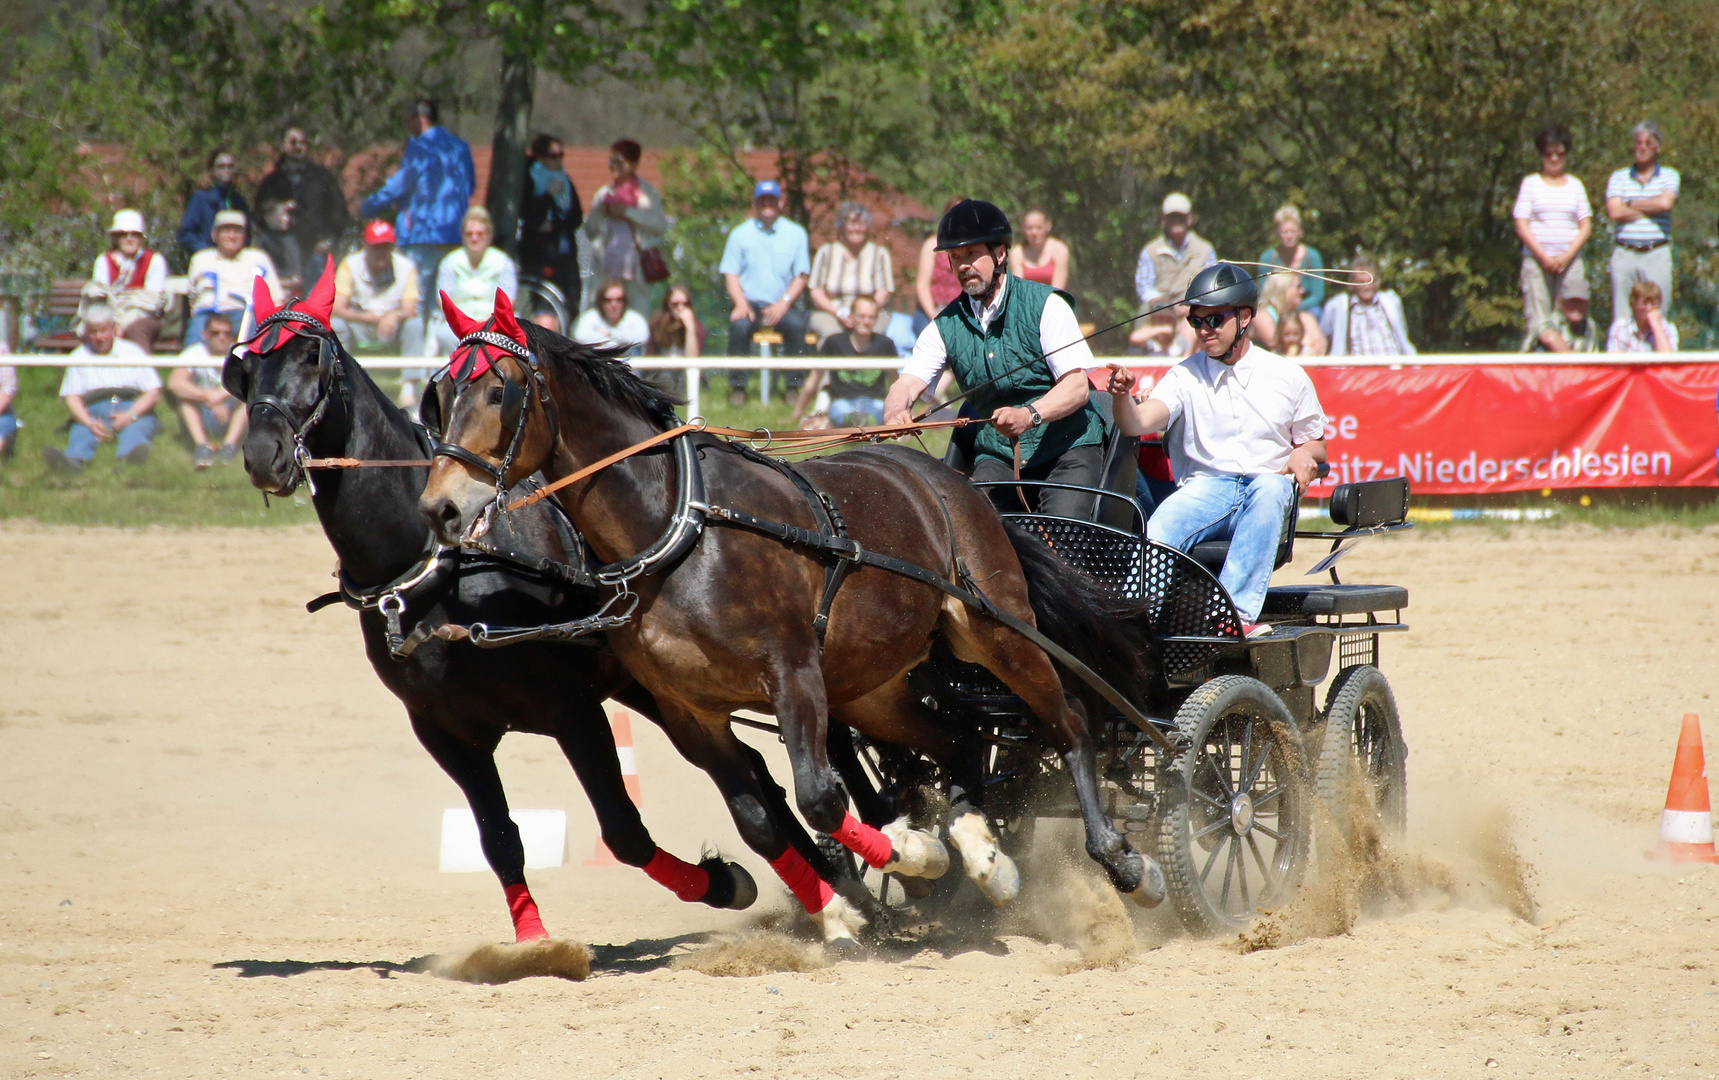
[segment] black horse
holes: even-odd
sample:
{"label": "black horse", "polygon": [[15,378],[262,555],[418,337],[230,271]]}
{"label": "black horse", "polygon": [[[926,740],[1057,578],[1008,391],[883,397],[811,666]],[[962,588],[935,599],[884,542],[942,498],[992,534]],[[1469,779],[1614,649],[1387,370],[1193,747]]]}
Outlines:
{"label": "black horse", "polygon": [[[641,868],[681,897],[720,908],[747,908],[756,896],[756,885],[743,867],[712,857],[691,866],[656,847],[626,791],[603,701],[610,696],[654,721],[659,710],[605,649],[573,644],[523,643],[496,650],[429,637],[402,659],[392,655],[387,618],[377,606],[365,606],[359,616],[367,654],[382,683],[405,705],[418,740],[465,794],[477,821],[485,856],[504,888],[519,941],[547,936],[525,881],[523,847],[493,757],[500,739],[509,730],[549,735],[561,745],[596,811],[604,841],[621,862]],[[273,322],[266,294],[256,297],[263,330],[247,355],[229,357],[222,376],[227,389],[249,405],[250,429],[244,444],[245,466],[254,485],[269,494],[288,495],[306,478],[299,455],[403,460],[428,458],[427,435],[394,406],[327,328],[329,298],[318,291]],[[368,599],[417,576],[434,550],[430,531],[416,508],[427,467],[316,470],[311,500],[338,559],[344,595]],[[588,615],[595,609],[588,593],[549,576],[456,551],[447,555],[425,586],[404,588],[400,625],[538,626]],[[497,543],[509,546],[529,563],[545,557],[565,563],[569,554],[561,531],[547,512],[514,514]],[[785,806],[785,797],[754,754],[754,770]],[[802,830],[801,847],[820,865],[828,865]]]}

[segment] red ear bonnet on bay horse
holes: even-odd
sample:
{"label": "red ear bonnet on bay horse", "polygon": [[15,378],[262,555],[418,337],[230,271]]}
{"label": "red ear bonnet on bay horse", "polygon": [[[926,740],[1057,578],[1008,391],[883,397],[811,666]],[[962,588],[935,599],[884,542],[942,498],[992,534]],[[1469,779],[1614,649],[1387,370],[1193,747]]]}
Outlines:
{"label": "red ear bonnet on bay horse", "polygon": [[516,319],[510,300],[498,287],[492,316],[481,324],[466,315],[445,291],[440,293],[440,302],[445,319],[459,342],[451,357],[448,370],[456,384],[463,384],[486,373],[503,351],[524,360],[529,356],[529,342],[523,329]]}

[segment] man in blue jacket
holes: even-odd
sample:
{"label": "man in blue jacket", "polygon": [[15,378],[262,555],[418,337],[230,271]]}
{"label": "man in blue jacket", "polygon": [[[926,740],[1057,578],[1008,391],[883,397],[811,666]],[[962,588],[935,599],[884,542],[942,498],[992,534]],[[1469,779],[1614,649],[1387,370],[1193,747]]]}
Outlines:
{"label": "man in blue jacket", "polygon": [[[426,98],[413,102],[407,123],[413,135],[407,143],[401,166],[378,191],[363,201],[360,213],[364,218],[379,215],[391,208],[397,209],[396,228],[400,252],[417,266],[420,281],[435,282],[441,259],[461,243],[461,223],[475,188],[475,172],[468,143],[439,125],[436,102]],[[435,305],[424,304],[426,311]]]}

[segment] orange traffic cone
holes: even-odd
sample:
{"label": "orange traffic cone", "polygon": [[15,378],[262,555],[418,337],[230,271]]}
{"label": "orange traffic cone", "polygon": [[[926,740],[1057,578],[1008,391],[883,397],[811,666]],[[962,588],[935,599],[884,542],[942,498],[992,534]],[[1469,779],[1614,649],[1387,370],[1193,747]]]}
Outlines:
{"label": "orange traffic cone", "polygon": [[1719,863],[1719,850],[1715,849],[1709,790],[1706,776],[1702,738],[1697,713],[1684,715],[1673,771],[1661,824],[1661,845],[1650,856],[1676,862],[1696,862]]}
{"label": "orange traffic cone", "polygon": [[[638,773],[629,713],[626,709],[616,708],[611,717],[611,725],[626,792],[636,806],[642,806],[642,795]],[[614,866],[621,865],[599,836],[593,855],[583,864],[588,867]]]}

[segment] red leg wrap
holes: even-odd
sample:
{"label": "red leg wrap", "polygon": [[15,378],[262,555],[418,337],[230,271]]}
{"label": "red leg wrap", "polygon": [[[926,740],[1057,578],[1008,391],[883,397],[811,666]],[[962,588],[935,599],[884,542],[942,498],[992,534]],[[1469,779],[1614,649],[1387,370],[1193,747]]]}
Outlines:
{"label": "red leg wrap", "polygon": [[541,921],[537,907],[526,885],[522,883],[506,887],[505,892],[516,934],[516,942],[522,942],[549,938],[548,934]]}
{"label": "red leg wrap", "polygon": [[832,887],[818,876],[815,871],[799,852],[790,846],[777,858],[770,862],[771,866],[809,913],[817,914],[827,906],[834,894]]}
{"label": "red leg wrap", "polygon": [[702,900],[709,890],[710,880],[708,872],[700,867],[685,862],[659,848],[654,856],[644,867],[644,871],[650,878],[669,889],[682,901],[695,902]]}
{"label": "red leg wrap", "polygon": [[887,864],[894,855],[891,840],[877,829],[862,823],[849,812],[839,828],[831,835],[841,844],[857,854],[873,867],[881,867]]}

